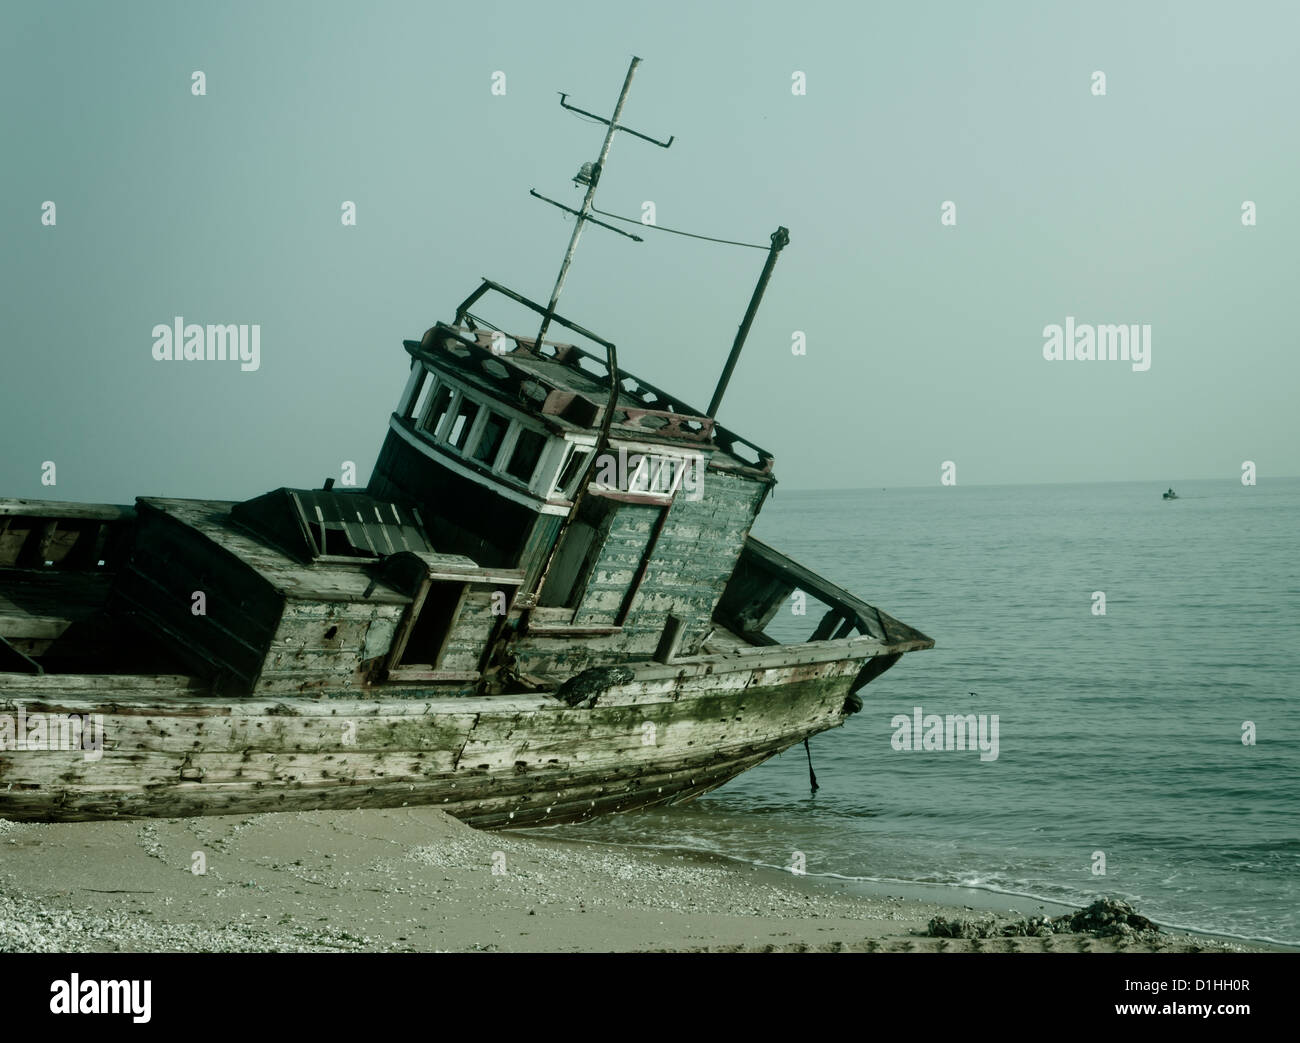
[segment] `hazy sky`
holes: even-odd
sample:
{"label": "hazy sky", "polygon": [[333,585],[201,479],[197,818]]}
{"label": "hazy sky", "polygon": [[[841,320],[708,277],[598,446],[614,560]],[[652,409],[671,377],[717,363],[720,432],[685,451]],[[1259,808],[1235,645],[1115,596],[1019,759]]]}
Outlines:
{"label": "hazy sky", "polygon": [[[938,484],[943,460],[956,462],[958,484],[1236,477],[1247,459],[1267,478],[1300,474],[1296,295],[1300,170],[1300,7],[1292,3],[614,3],[4,3],[0,8],[3,161],[0,165],[0,495],[128,503],[137,494],[243,498],[280,485],[316,485],[354,459],[365,482],[407,374],[402,338],[417,338],[488,276],[545,301],[571,229],[570,218],[528,196],[528,188],[578,206],[572,174],[597,154],[604,129],[559,108],[557,92],[602,115],[611,110],[631,55],[642,57],[623,121],[657,138],[677,137],[668,151],[619,134],[596,205],[636,217],[649,199],[661,225],[760,243],[781,223],[791,232],[719,419],[773,453],[787,489]],[[704,408],[763,261],[762,253],[647,232],[643,244],[587,228],[559,311],[618,343],[623,367]],[[261,324],[261,366],[153,360],[153,326],[186,322]],[[1070,317],[1080,324],[1150,324],[1152,365],[1043,359],[1044,327]],[[57,487],[40,484],[45,460],[57,463]],[[341,224],[342,202],[356,203],[356,227]],[[940,224],[943,202],[956,203],[956,226]],[[191,94],[193,71],[206,74],[206,96]],[[807,355],[791,353],[794,330],[806,333]],[[41,224],[45,200],[56,203],[56,225]],[[1245,200],[1257,206],[1257,225],[1242,225]]]}

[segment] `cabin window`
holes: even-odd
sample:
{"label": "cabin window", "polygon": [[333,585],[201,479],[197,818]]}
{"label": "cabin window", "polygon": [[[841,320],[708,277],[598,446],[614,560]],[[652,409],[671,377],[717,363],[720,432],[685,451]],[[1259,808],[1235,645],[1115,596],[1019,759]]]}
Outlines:
{"label": "cabin window", "polygon": [[[378,556],[373,546],[361,545],[354,541],[352,533],[341,524],[321,521],[317,532],[322,541],[321,553],[329,556],[352,557],[374,557]],[[357,529],[364,539],[365,534],[363,526]]]}
{"label": "cabin window", "polygon": [[637,462],[634,470],[628,480],[627,491],[632,492],[648,492],[651,486],[652,473],[658,469],[658,461],[653,457],[644,454]]}
{"label": "cabin window", "polygon": [[427,379],[421,381],[421,385],[406,415],[407,419],[422,415],[427,407],[437,380]]}
{"label": "cabin window", "polygon": [[399,411],[401,416],[406,419],[419,415],[427,402],[428,394],[435,382],[428,379],[429,373],[417,360],[413,364],[411,374],[399,405]]}
{"label": "cabin window", "polygon": [[585,465],[591,454],[591,449],[573,447],[570,455],[560,474],[557,486],[561,495],[567,498],[572,498]]}
{"label": "cabin window", "polygon": [[446,441],[458,450],[464,450],[476,417],[480,408],[479,404],[462,396],[458,404],[454,418],[446,435]]}
{"label": "cabin window", "polygon": [[646,492],[661,494],[671,492],[672,484],[672,474],[676,461],[669,457],[650,457],[646,472]]}
{"label": "cabin window", "polygon": [[684,472],[688,462],[681,458],[673,456],[663,456],[655,459],[647,488],[649,492],[660,494],[670,494],[674,492],[679,478]]}
{"label": "cabin window", "polygon": [[430,407],[424,419],[423,424],[424,429],[431,433],[436,434],[451,405],[453,394],[453,389],[446,385],[441,385],[434,396]]}
{"label": "cabin window", "polygon": [[653,498],[657,502],[667,503],[672,496],[691,462],[688,458],[655,452],[643,453],[620,449],[617,458],[612,454],[599,458],[595,484],[601,489],[613,493],[630,493]]}
{"label": "cabin window", "polygon": [[496,413],[488,411],[486,418],[476,446],[472,454],[473,459],[487,464],[491,466],[504,439],[510,423],[508,419]]}
{"label": "cabin window", "polygon": [[530,482],[546,443],[546,437],[528,428],[521,428],[505,472],[525,483]]}

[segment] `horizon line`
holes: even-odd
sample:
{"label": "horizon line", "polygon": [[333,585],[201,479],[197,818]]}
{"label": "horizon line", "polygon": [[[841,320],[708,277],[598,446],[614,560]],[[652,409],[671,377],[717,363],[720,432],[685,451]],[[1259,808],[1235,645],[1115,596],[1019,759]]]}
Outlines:
{"label": "horizon line", "polygon": [[[913,484],[900,484],[880,486],[870,485],[827,487],[795,486],[784,483],[779,483],[792,491],[809,492],[836,492],[886,490],[891,489],[972,488],[1003,488],[1039,486],[1094,485],[1123,484],[1142,484],[1155,485],[1164,484],[1168,480],[1132,479],[1109,479],[1041,482],[1006,482],[964,483],[946,487],[939,483]],[[1223,477],[1207,478],[1183,478],[1174,480],[1183,483],[1233,481]],[[1271,475],[1269,481],[1300,479],[1300,475]],[[1170,484],[1165,488],[1174,488]],[[1256,485],[1261,484],[1258,479]]]}

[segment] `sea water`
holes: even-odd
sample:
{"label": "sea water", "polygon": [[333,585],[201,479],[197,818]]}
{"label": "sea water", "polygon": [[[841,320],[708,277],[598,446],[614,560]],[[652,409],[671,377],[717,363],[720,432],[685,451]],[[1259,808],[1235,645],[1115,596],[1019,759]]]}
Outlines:
{"label": "sea water", "polygon": [[[612,816],[558,830],[575,838],[705,850],[763,864],[858,880],[959,885],[1077,905],[1103,894],[1125,899],[1163,925],[1300,945],[1300,479],[1263,479],[1253,488],[1234,480],[1176,482],[1179,500],[1162,501],[1163,486],[1139,483],[799,492],[778,487],[754,529],[757,537],[936,640],[935,650],[912,653],[862,691],[863,711],[809,743],[820,789],[812,794],[805,751],[799,745],[690,805]],[[982,758],[979,749],[901,749],[899,721],[919,708],[923,714],[998,717],[998,756]],[[806,639],[820,618],[815,604],[799,617],[793,598],[767,629],[782,642]]]}

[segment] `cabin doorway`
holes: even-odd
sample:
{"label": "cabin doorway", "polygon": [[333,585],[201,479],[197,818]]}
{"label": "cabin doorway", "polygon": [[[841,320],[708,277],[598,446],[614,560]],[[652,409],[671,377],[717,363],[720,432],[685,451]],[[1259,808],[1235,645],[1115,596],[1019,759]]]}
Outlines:
{"label": "cabin doorway", "polygon": [[573,625],[613,627],[620,626],[643,577],[667,509],[665,505],[621,501],[606,497],[591,497],[583,504],[582,512],[565,533],[542,592],[539,605],[574,609]]}
{"label": "cabin doorway", "polygon": [[577,608],[587,579],[604,544],[617,504],[610,500],[597,497],[587,497],[579,508],[579,515],[565,531],[544,583],[539,600],[540,606]]}
{"label": "cabin doorway", "polygon": [[431,581],[408,629],[403,642],[391,666],[414,670],[431,671],[438,669],[465,593],[466,585],[459,582]]}

